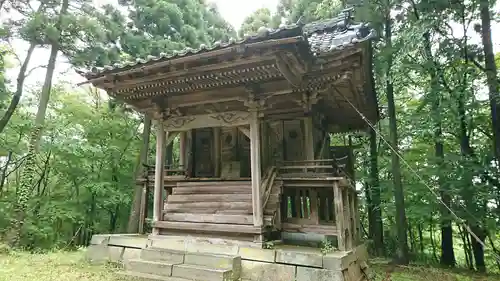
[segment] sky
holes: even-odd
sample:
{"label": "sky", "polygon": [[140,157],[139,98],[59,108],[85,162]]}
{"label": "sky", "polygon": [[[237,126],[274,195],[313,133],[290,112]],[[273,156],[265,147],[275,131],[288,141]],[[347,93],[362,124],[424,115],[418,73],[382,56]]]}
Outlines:
{"label": "sky", "polygon": [[[255,11],[261,8],[268,8],[273,12],[278,4],[278,0],[209,0],[208,2],[216,3],[222,16],[232,25],[237,29],[240,27],[244,19]],[[85,80],[79,75],[74,71],[63,57],[59,56],[57,63],[56,72],[54,75],[54,82],[68,82],[75,85]],[[46,64],[49,54],[49,50],[45,49],[37,49],[34,53],[30,62],[29,69]],[[38,68],[32,72],[30,76],[26,80],[26,84],[25,89],[43,82],[45,74],[45,68]],[[25,55],[28,45],[21,41],[15,41],[14,48],[19,57],[23,60]],[[20,68],[16,67],[7,72],[9,80],[14,81]],[[117,4],[118,0],[94,0],[95,5],[113,4]]]}
{"label": "sky", "polygon": [[[279,0],[207,0],[210,2],[216,3],[222,16],[238,30],[244,19],[258,9],[263,8],[268,8],[272,11],[275,11]],[[59,56],[54,79],[54,83],[63,82],[68,82],[75,85],[86,80],[73,70],[63,57]],[[25,90],[43,82],[45,74],[45,68],[39,68],[31,72],[31,74],[26,80]],[[37,49],[34,54],[30,63],[29,69],[46,64],[49,53],[49,49]],[[495,52],[500,52],[500,24],[496,23],[492,28],[494,45]],[[14,48],[21,59],[24,59],[25,53],[28,47],[26,43],[22,41],[14,42]],[[11,69],[7,72],[7,76],[14,82],[20,68],[16,67]],[[112,4],[117,4],[117,0],[94,0],[95,5]],[[477,33],[471,31],[472,41],[480,42],[480,38]],[[461,30],[458,29],[454,36],[460,36]],[[495,9],[500,10],[500,2]]]}

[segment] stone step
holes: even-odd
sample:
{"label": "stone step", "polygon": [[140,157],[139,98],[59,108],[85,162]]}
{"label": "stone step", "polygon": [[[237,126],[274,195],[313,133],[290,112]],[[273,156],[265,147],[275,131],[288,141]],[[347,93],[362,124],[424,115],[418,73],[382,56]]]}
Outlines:
{"label": "stone step", "polygon": [[239,272],[241,267],[241,258],[238,256],[231,256],[215,254],[204,253],[186,252],[184,262],[186,264],[193,265],[197,265],[209,267],[219,269],[227,269]]}
{"label": "stone step", "polygon": [[167,263],[163,262],[148,261],[142,260],[132,259],[125,262],[125,269],[128,271],[141,273],[152,274],[162,276],[172,276],[172,264]]}
{"label": "stone step", "polygon": [[134,281],[191,281],[193,280],[183,278],[175,277],[159,276],[159,275],[143,273],[129,271],[125,271],[123,272],[118,272],[118,275],[122,275],[121,276],[133,278]]}
{"label": "stone step", "polygon": [[173,264],[180,264],[184,262],[184,253],[179,251],[165,249],[150,247],[152,248],[147,248],[142,250],[140,255],[141,259],[148,261],[161,261]]}
{"label": "stone step", "polygon": [[238,280],[235,278],[233,278],[232,270],[224,269],[216,269],[204,266],[199,265],[183,264],[178,265],[174,265],[172,269],[172,277],[179,277],[191,280],[200,281],[221,281]]}

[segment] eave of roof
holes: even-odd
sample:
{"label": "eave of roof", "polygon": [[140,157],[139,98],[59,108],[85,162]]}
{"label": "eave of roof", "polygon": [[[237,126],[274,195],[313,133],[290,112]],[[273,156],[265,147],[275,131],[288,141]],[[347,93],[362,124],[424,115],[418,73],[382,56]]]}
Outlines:
{"label": "eave of roof", "polygon": [[232,38],[227,42],[215,42],[211,47],[203,44],[196,48],[188,48],[168,54],[163,53],[158,56],[148,56],[146,59],[138,58],[134,61],[130,61],[122,63],[116,63],[112,65],[107,65],[101,68],[94,68],[90,71],[76,71],[81,75],[89,79],[93,79],[148,65],[207,52],[210,52],[236,46],[296,36],[303,36],[308,43],[310,50],[313,55],[317,55],[343,49],[376,37],[376,32],[365,23],[355,23],[351,20],[349,12],[343,15],[335,18],[314,22],[307,24],[298,23],[291,25],[282,25],[277,29],[271,29],[264,27],[259,28],[257,34],[247,35],[242,40],[237,40]]}

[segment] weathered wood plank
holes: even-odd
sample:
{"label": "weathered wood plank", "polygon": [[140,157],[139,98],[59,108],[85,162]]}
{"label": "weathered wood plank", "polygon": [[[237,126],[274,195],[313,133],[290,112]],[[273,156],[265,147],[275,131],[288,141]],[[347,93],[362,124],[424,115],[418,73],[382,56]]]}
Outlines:
{"label": "weathered wood plank", "polygon": [[338,248],[343,251],[346,250],[345,231],[344,221],[344,217],[343,190],[339,186],[338,182],[336,181],[333,183],[334,199],[335,219],[337,227],[337,233]]}
{"label": "weathered wood plank", "polygon": [[306,233],[314,233],[326,235],[336,235],[338,234],[337,227],[334,225],[327,225],[299,224],[295,224],[286,222],[282,222],[282,229],[285,231],[293,232]]}
{"label": "weathered wood plank", "polygon": [[262,227],[256,227],[252,225],[241,225],[221,224],[199,223],[181,222],[159,221],[154,223],[155,228],[169,229],[184,230],[190,230],[206,232],[220,232],[241,233],[245,233],[260,234],[264,231]]}
{"label": "weathered wood plank", "polygon": [[204,201],[209,202],[209,201],[214,202],[222,202],[247,201],[251,202],[252,198],[246,194],[194,194],[192,195],[171,195],[168,202],[171,203],[194,202],[200,202]]}
{"label": "weathered wood plank", "polygon": [[166,213],[163,219],[167,221],[188,222],[205,223],[226,224],[253,225],[253,220],[252,215],[240,215],[218,214],[203,214],[181,213]]}

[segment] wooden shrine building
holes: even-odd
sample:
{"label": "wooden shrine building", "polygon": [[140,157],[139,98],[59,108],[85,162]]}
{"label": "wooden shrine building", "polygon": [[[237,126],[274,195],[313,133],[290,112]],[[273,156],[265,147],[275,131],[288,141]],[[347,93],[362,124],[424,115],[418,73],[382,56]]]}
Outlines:
{"label": "wooden shrine building", "polygon": [[[283,239],[283,234],[316,234],[336,237],[339,250],[351,249],[358,243],[359,228],[356,192],[342,163],[331,151],[329,134],[367,129],[367,121],[374,123],[378,120],[377,103],[373,88],[371,68],[371,40],[376,34],[367,24],[355,23],[348,12],[336,18],[304,25],[298,24],[272,29],[260,28],[257,34],[224,43],[217,42],[210,46],[202,45],[195,49],[189,48],[176,52],[97,69],[83,74],[94,86],[106,90],[110,96],[133,107],[139,112],[150,115],[156,123],[156,163],[152,179],[154,190],[153,235],[196,235],[246,241],[261,245],[267,240]],[[165,167],[165,148],[178,136],[180,147],[180,163],[175,174]]]}

